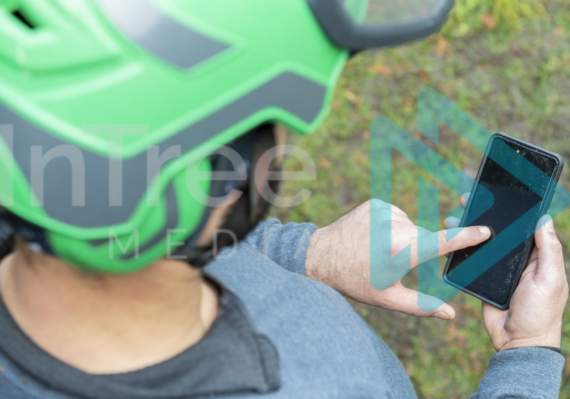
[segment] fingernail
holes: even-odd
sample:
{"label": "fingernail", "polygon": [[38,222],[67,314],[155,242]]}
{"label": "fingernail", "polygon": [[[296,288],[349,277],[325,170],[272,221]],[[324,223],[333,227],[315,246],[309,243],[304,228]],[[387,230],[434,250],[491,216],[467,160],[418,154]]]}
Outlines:
{"label": "fingernail", "polygon": [[491,233],[489,228],[485,226],[480,226],[479,229],[480,233],[486,236],[490,236]]}
{"label": "fingernail", "polygon": [[448,316],[445,312],[437,312],[434,316],[437,318],[446,320],[450,320],[449,314]]}

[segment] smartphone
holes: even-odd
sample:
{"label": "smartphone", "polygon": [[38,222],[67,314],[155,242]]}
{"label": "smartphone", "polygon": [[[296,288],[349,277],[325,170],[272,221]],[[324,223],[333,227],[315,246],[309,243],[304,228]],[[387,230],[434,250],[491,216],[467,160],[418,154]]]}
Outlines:
{"label": "smartphone", "polygon": [[503,133],[496,133],[490,139],[481,165],[460,224],[461,227],[485,225],[491,228],[491,237],[486,241],[476,246],[450,253],[443,275],[445,282],[500,309],[507,309],[534,247],[534,234],[538,220],[547,212],[563,167],[562,156]]}

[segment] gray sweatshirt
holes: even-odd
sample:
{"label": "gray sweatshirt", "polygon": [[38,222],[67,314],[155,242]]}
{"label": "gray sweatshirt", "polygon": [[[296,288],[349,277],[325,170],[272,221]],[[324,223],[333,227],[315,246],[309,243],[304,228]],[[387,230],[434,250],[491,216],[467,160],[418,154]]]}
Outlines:
{"label": "gray sweatshirt", "polygon": [[[46,399],[97,398],[97,382],[119,384],[128,381],[132,390],[123,398],[174,398],[215,397],[248,399],[261,397],[294,399],[313,398],[416,398],[414,388],[403,367],[395,355],[340,294],[324,284],[305,278],[305,257],[309,239],[316,226],[309,224],[282,224],[275,219],[261,224],[236,250],[225,249],[219,258],[208,266],[206,272],[235,294],[255,332],[247,336],[228,338],[245,347],[266,348],[261,351],[251,350],[247,363],[224,355],[231,364],[229,378],[252,380],[253,364],[274,363],[279,375],[271,377],[272,383],[251,383],[253,388],[205,395],[195,395],[189,387],[186,394],[173,394],[166,381],[146,383],[153,376],[147,371],[147,375],[132,373],[125,379],[108,376],[92,377],[62,364],[58,364],[40,349],[14,335],[13,328],[6,328],[4,337],[0,334],[0,380],[0,399]],[[473,398],[558,398],[564,357],[549,349],[523,348],[499,353],[492,357],[487,373]],[[217,324],[222,337],[234,325],[241,330],[239,317],[234,317],[231,323]],[[156,366],[156,373],[168,371],[180,374],[175,361]],[[200,358],[215,358],[216,353],[210,353],[202,346],[197,348]],[[9,350],[4,351],[23,355],[7,356],[2,351],[7,345],[22,347],[20,352]],[[201,376],[202,382],[216,372],[215,366]],[[188,369],[186,382],[199,371]],[[50,374],[60,376],[57,384],[50,382]],[[251,353],[267,353],[262,356],[252,360]],[[22,358],[38,359],[33,366]],[[160,384],[163,391],[150,391]],[[69,389],[63,386],[67,375]],[[84,386],[85,396],[77,393]],[[82,385],[77,386],[77,381],[89,381]],[[12,335],[11,342],[1,341]]]}

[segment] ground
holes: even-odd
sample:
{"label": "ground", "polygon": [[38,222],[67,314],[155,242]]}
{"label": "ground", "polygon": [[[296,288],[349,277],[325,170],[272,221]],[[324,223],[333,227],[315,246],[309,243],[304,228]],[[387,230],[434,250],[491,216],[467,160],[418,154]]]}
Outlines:
{"label": "ground", "polygon": [[[295,207],[275,210],[273,215],[284,221],[309,221],[323,227],[359,204],[369,199],[369,124],[376,115],[385,115],[417,136],[416,101],[419,90],[427,86],[435,88],[492,131],[502,131],[560,153],[568,161],[570,157],[570,8],[566,0],[547,0],[540,3],[533,0],[458,0],[456,9],[443,33],[404,47],[361,53],[349,62],[338,85],[331,112],[325,124],[311,136],[295,139],[295,143],[306,149],[316,162],[318,174],[315,181],[287,182],[282,189],[286,193],[296,193],[302,187],[313,191],[310,199]],[[420,398],[464,398],[475,392],[494,352],[481,321],[480,301],[460,292],[450,302],[457,311],[457,318],[450,322],[433,319],[421,319],[356,303],[352,304],[395,352],[405,366]],[[442,126],[439,153],[473,177],[481,161],[481,154],[447,127]],[[415,177],[422,172],[397,154],[394,161],[405,167],[395,168],[393,201],[414,219],[417,211]],[[570,209],[555,217],[557,231],[565,249],[566,262],[570,266]],[[426,176],[441,189],[441,218],[458,205],[458,196]],[[561,398],[570,398],[570,356],[567,355]],[[565,317],[563,351],[570,355],[570,317]],[[561,178],[561,184],[570,190],[570,172],[567,167]],[[291,171],[300,167],[293,159],[286,164]],[[414,275],[405,279],[409,286],[414,286]]]}

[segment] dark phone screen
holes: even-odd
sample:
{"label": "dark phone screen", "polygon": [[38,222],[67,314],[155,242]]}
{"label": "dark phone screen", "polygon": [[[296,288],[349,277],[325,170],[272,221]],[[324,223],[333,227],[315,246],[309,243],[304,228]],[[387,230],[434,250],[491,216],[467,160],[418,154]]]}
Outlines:
{"label": "dark phone screen", "polygon": [[[462,226],[486,225],[493,229],[494,235],[491,239],[479,245],[454,252],[450,260],[447,277],[454,283],[494,302],[502,306],[506,305],[517,278],[527,254],[531,250],[532,238],[538,220],[541,216],[541,203],[547,194],[551,180],[559,162],[555,158],[541,153],[499,136],[493,136],[482,171],[471,195],[467,212],[464,216]],[[478,262],[474,262],[467,267],[458,268],[463,262],[476,253]]]}

